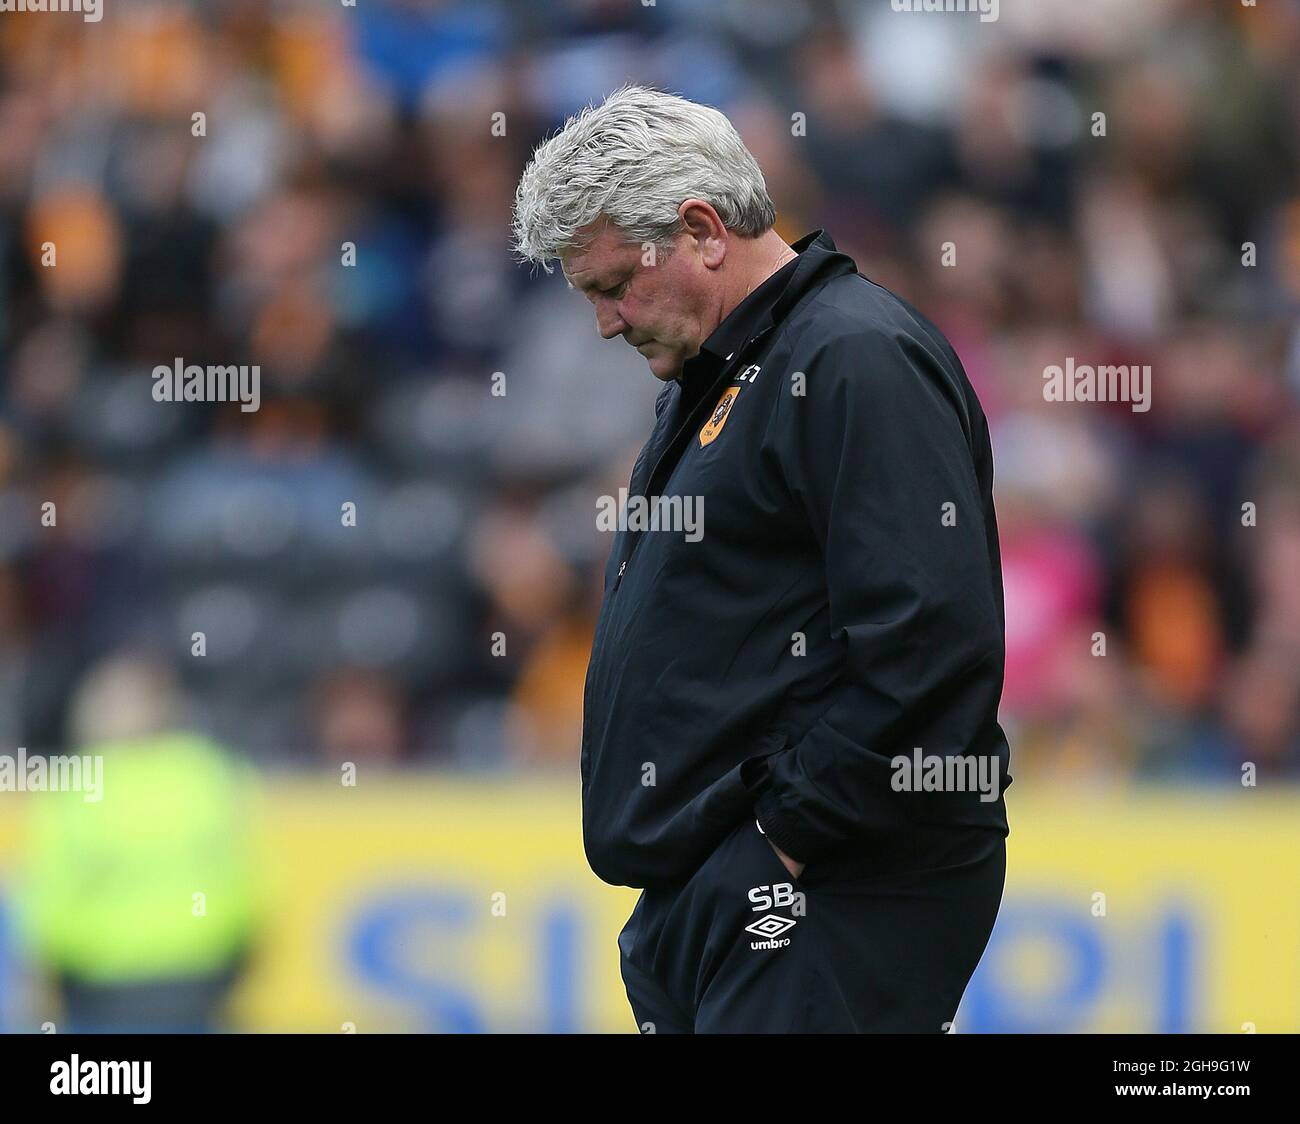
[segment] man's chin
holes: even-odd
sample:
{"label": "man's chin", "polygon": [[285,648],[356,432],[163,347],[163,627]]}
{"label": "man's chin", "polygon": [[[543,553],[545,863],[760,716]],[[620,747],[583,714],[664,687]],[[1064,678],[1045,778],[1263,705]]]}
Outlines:
{"label": "man's chin", "polygon": [[653,374],[662,381],[669,381],[676,378],[680,373],[682,365],[675,355],[668,354],[657,354],[647,357],[647,362]]}

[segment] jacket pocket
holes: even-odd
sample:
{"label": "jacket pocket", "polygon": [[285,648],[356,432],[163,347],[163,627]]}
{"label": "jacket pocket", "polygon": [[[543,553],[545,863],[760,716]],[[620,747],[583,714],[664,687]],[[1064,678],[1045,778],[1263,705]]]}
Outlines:
{"label": "jacket pocket", "polygon": [[758,838],[762,847],[766,850],[774,870],[797,889],[801,888],[801,876],[795,876],[788,868],[777,852],[774,846],[763,831],[760,822],[755,818],[751,826],[752,831]]}

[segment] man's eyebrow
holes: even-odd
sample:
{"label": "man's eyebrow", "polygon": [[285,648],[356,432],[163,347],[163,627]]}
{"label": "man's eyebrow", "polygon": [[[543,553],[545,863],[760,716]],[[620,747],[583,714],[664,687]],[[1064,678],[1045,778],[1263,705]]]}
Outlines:
{"label": "man's eyebrow", "polygon": [[634,267],[613,267],[608,269],[603,273],[598,273],[587,283],[575,285],[571,278],[566,277],[571,288],[584,292],[591,290],[599,290],[613,287],[629,277]]}

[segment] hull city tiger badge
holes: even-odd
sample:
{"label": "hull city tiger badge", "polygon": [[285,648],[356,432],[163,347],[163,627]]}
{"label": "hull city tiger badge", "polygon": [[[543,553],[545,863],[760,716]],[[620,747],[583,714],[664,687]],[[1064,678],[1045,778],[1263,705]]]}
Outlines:
{"label": "hull city tiger badge", "polygon": [[719,400],[709,421],[698,434],[701,447],[707,446],[717,437],[730,414],[733,403],[740,390],[739,386],[732,386],[725,391]]}

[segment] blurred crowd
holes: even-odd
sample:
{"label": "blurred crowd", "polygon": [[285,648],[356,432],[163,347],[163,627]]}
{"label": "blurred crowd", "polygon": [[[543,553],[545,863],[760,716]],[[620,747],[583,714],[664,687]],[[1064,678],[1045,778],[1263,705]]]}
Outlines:
{"label": "blurred crowd", "polygon": [[[109,0],[100,24],[55,14],[0,14],[0,746],[69,747],[78,688],[108,659],[163,658],[185,686],[190,723],[272,767],[433,764],[478,769],[577,763],[582,686],[609,538],[596,530],[596,496],[616,494],[651,426],[658,384],[632,348],[598,339],[589,306],[553,276],[520,266],[507,246],[513,188],[532,147],[580,107],[635,79],[725,110],[763,166],[787,242],[824,227],[865,273],[919,305],[951,338],[984,404],[992,429],[1007,608],[1007,679],[1003,712],[1017,777],[1117,784],[1144,777],[1234,780],[1248,761],[1265,777],[1300,774],[1300,4],[1279,0],[1253,7],[1208,0],[1004,0],[999,18],[894,12],[885,0],[530,0],[364,0],[360,3]],[[1151,408],[1044,401],[1042,370],[1067,361],[1151,365]],[[175,362],[260,365],[262,406],[155,402],[151,371]]]}

